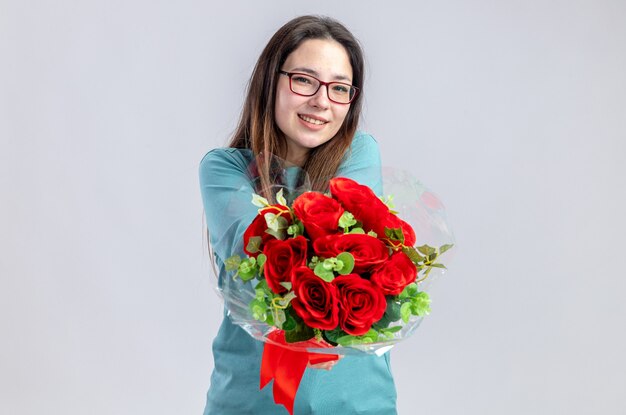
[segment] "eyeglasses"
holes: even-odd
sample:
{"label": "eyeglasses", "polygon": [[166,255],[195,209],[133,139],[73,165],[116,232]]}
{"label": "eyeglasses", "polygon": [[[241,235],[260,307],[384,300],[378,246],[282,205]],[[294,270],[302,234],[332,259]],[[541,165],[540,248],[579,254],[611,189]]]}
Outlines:
{"label": "eyeglasses", "polygon": [[322,85],[326,86],[329,100],[339,104],[347,104],[353,101],[359,92],[359,88],[349,84],[340,82],[324,82],[310,75],[302,73],[288,72],[279,70],[280,74],[288,76],[290,81],[290,88],[293,93],[303,96],[314,96]]}

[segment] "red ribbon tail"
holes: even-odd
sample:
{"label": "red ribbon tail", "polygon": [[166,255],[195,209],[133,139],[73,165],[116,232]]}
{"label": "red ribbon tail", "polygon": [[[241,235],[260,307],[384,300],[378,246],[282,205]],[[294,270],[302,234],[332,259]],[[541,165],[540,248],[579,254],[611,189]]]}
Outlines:
{"label": "red ribbon tail", "polygon": [[[273,394],[275,403],[284,405],[291,415],[293,415],[293,411],[296,393],[306,368],[309,363],[315,364],[339,359],[337,355],[321,355],[309,353],[304,350],[297,351],[266,342],[264,346],[261,365],[260,378],[260,389],[263,389],[273,378]],[[276,331],[269,334],[268,338],[280,344],[286,344],[283,331]]]}
{"label": "red ribbon tail", "polygon": [[[293,410],[296,394],[308,362],[308,353],[295,351],[269,343],[265,343],[264,348],[261,365],[260,380],[260,389],[264,388],[272,379],[274,380],[273,389],[273,395],[275,403],[284,405],[291,415],[293,415]],[[275,336],[274,341],[284,341],[284,338],[280,339]]]}
{"label": "red ribbon tail", "polygon": [[260,389],[262,389],[275,377],[275,373],[276,367],[272,363],[280,359],[281,352],[280,347],[265,342],[262,358],[260,372]]}

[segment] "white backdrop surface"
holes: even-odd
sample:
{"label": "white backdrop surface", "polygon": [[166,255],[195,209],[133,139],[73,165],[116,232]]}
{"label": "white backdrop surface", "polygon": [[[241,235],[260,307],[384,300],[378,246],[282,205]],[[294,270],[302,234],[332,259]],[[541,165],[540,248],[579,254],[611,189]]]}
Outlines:
{"label": "white backdrop surface", "polygon": [[408,168],[444,200],[459,246],[449,273],[433,286],[433,311],[414,336],[391,352],[400,414],[626,414],[626,350],[623,252],[626,227],[626,4],[622,1],[449,1],[427,2],[320,1],[306,5],[290,1],[213,3],[197,1],[0,1],[0,414],[201,414],[212,365],[210,344],[221,320],[221,303],[212,289],[202,230],[202,210],[197,175],[198,162],[209,148],[224,145],[238,118],[247,80],[259,53],[274,31],[292,17],[310,13],[330,15],[345,23],[362,42],[367,58],[366,106],[362,128],[378,138],[384,164]]}

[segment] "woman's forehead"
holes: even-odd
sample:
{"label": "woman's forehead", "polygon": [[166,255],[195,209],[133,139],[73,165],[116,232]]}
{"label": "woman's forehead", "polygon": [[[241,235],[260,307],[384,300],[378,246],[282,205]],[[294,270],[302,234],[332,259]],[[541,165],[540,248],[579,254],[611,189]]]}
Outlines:
{"label": "woman's forehead", "polygon": [[308,39],[301,43],[286,59],[283,69],[292,72],[303,72],[326,80],[351,81],[353,73],[348,54],[344,46],[332,39]]}

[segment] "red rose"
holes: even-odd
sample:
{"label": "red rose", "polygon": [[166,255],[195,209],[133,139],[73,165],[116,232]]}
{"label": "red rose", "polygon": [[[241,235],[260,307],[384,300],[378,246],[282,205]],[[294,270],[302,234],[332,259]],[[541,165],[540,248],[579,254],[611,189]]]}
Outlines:
{"label": "red rose", "polygon": [[291,271],[297,267],[306,265],[307,251],[307,240],[302,236],[298,236],[284,240],[274,239],[270,240],[266,243],[263,251],[267,258],[264,267],[264,274],[268,285],[271,290],[278,294],[284,293],[288,290],[279,283],[284,282],[291,282]]}
{"label": "red rose", "polygon": [[317,255],[326,258],[335,257],[342,252],[349,252],[354,258],[355,263],[353,272],[358,273],[367,272],[381,264],[389,258],[389,250],[383,242],[376,238],[366,234],[340,234],[338,235],[330,235],[316,239],[313,243],[313,248]]}
{"label": "red rose", "polygon": [[[276,239],[275,237],[265,232],[268,228],[264,215],[267,213],[279,214],[290,222],[291,220],[291,215],[285,206],[279,205],[272,205],[262,209],[245,231],[244,234],[244,252],[250,256],[257,257],[263,249],[263,247],[269,240]],[[252,237],[261,237],[262,239],[259,251],[253,252],[247,250],[249,242]]]}
{"label": "red rose", "polygon": [[347,333],[356,336],[365,334],[370,329],[372,324],[380,320],[385,312],[387,304],[385,297],[378,287],[373,284],[368,280],[362,278],[355,274],[339,275],[333,282],[338,288],[340,302],[339,323],[342,329]]}
{"label": "red rose", "polygon": [[338,291],[336,286],[321,279],[308,267],[304,266],[293,269],[291,278],[292,288],[296,296],[291,302],[295,312],[303,319],[305,323],[311,327],[326,330],[331,330],[337,327],[339,320]]}
{"label": "red rose", "polygon": [[[366,232],[373,229],[377,222],[388,215],[389,209],[377,196],[369,187],[362,185],[351,179],[341,177],[331,179],[330,184],[330,190],[333,197],[339,201],[344,208],[354,215],[355,218],[363,223]],[[378,234],[379,237],[384,235],[384,231],[383,234]]]}
{"label": "red rose", "polygon": [[417,272],[417,268],[407,255],[400,251],[395,253],[384,263],[372,273],[370,281],[380,288],[384,295],[397,295],[401,293],[406,286],[416,280]]}
{"label": "red rose", "polygon": [[344,211],[339,202],[319,192],[306,192],[301,195],[294,201],[293,208],[295,214],[302,222],[308,234],[312,240],[331,234],[336,234],[338,231],[338,225],[339,219]]}
{"label": "red rose", "polygon": [[379,239],[386,239],[385,227],[392,229],[397,228],[401,228],[403,232],[405,240],[404,245],[411,246],[415,245],[415,233],[410,225],[389,211],[389,209],[376,195],[369,187],[360,184],[350,179],[341,177],[332,179],[330,183],[331,194],[341,203],[344,208],[354,215],[354,217],[362,223],[365,232],[374,231]]}

